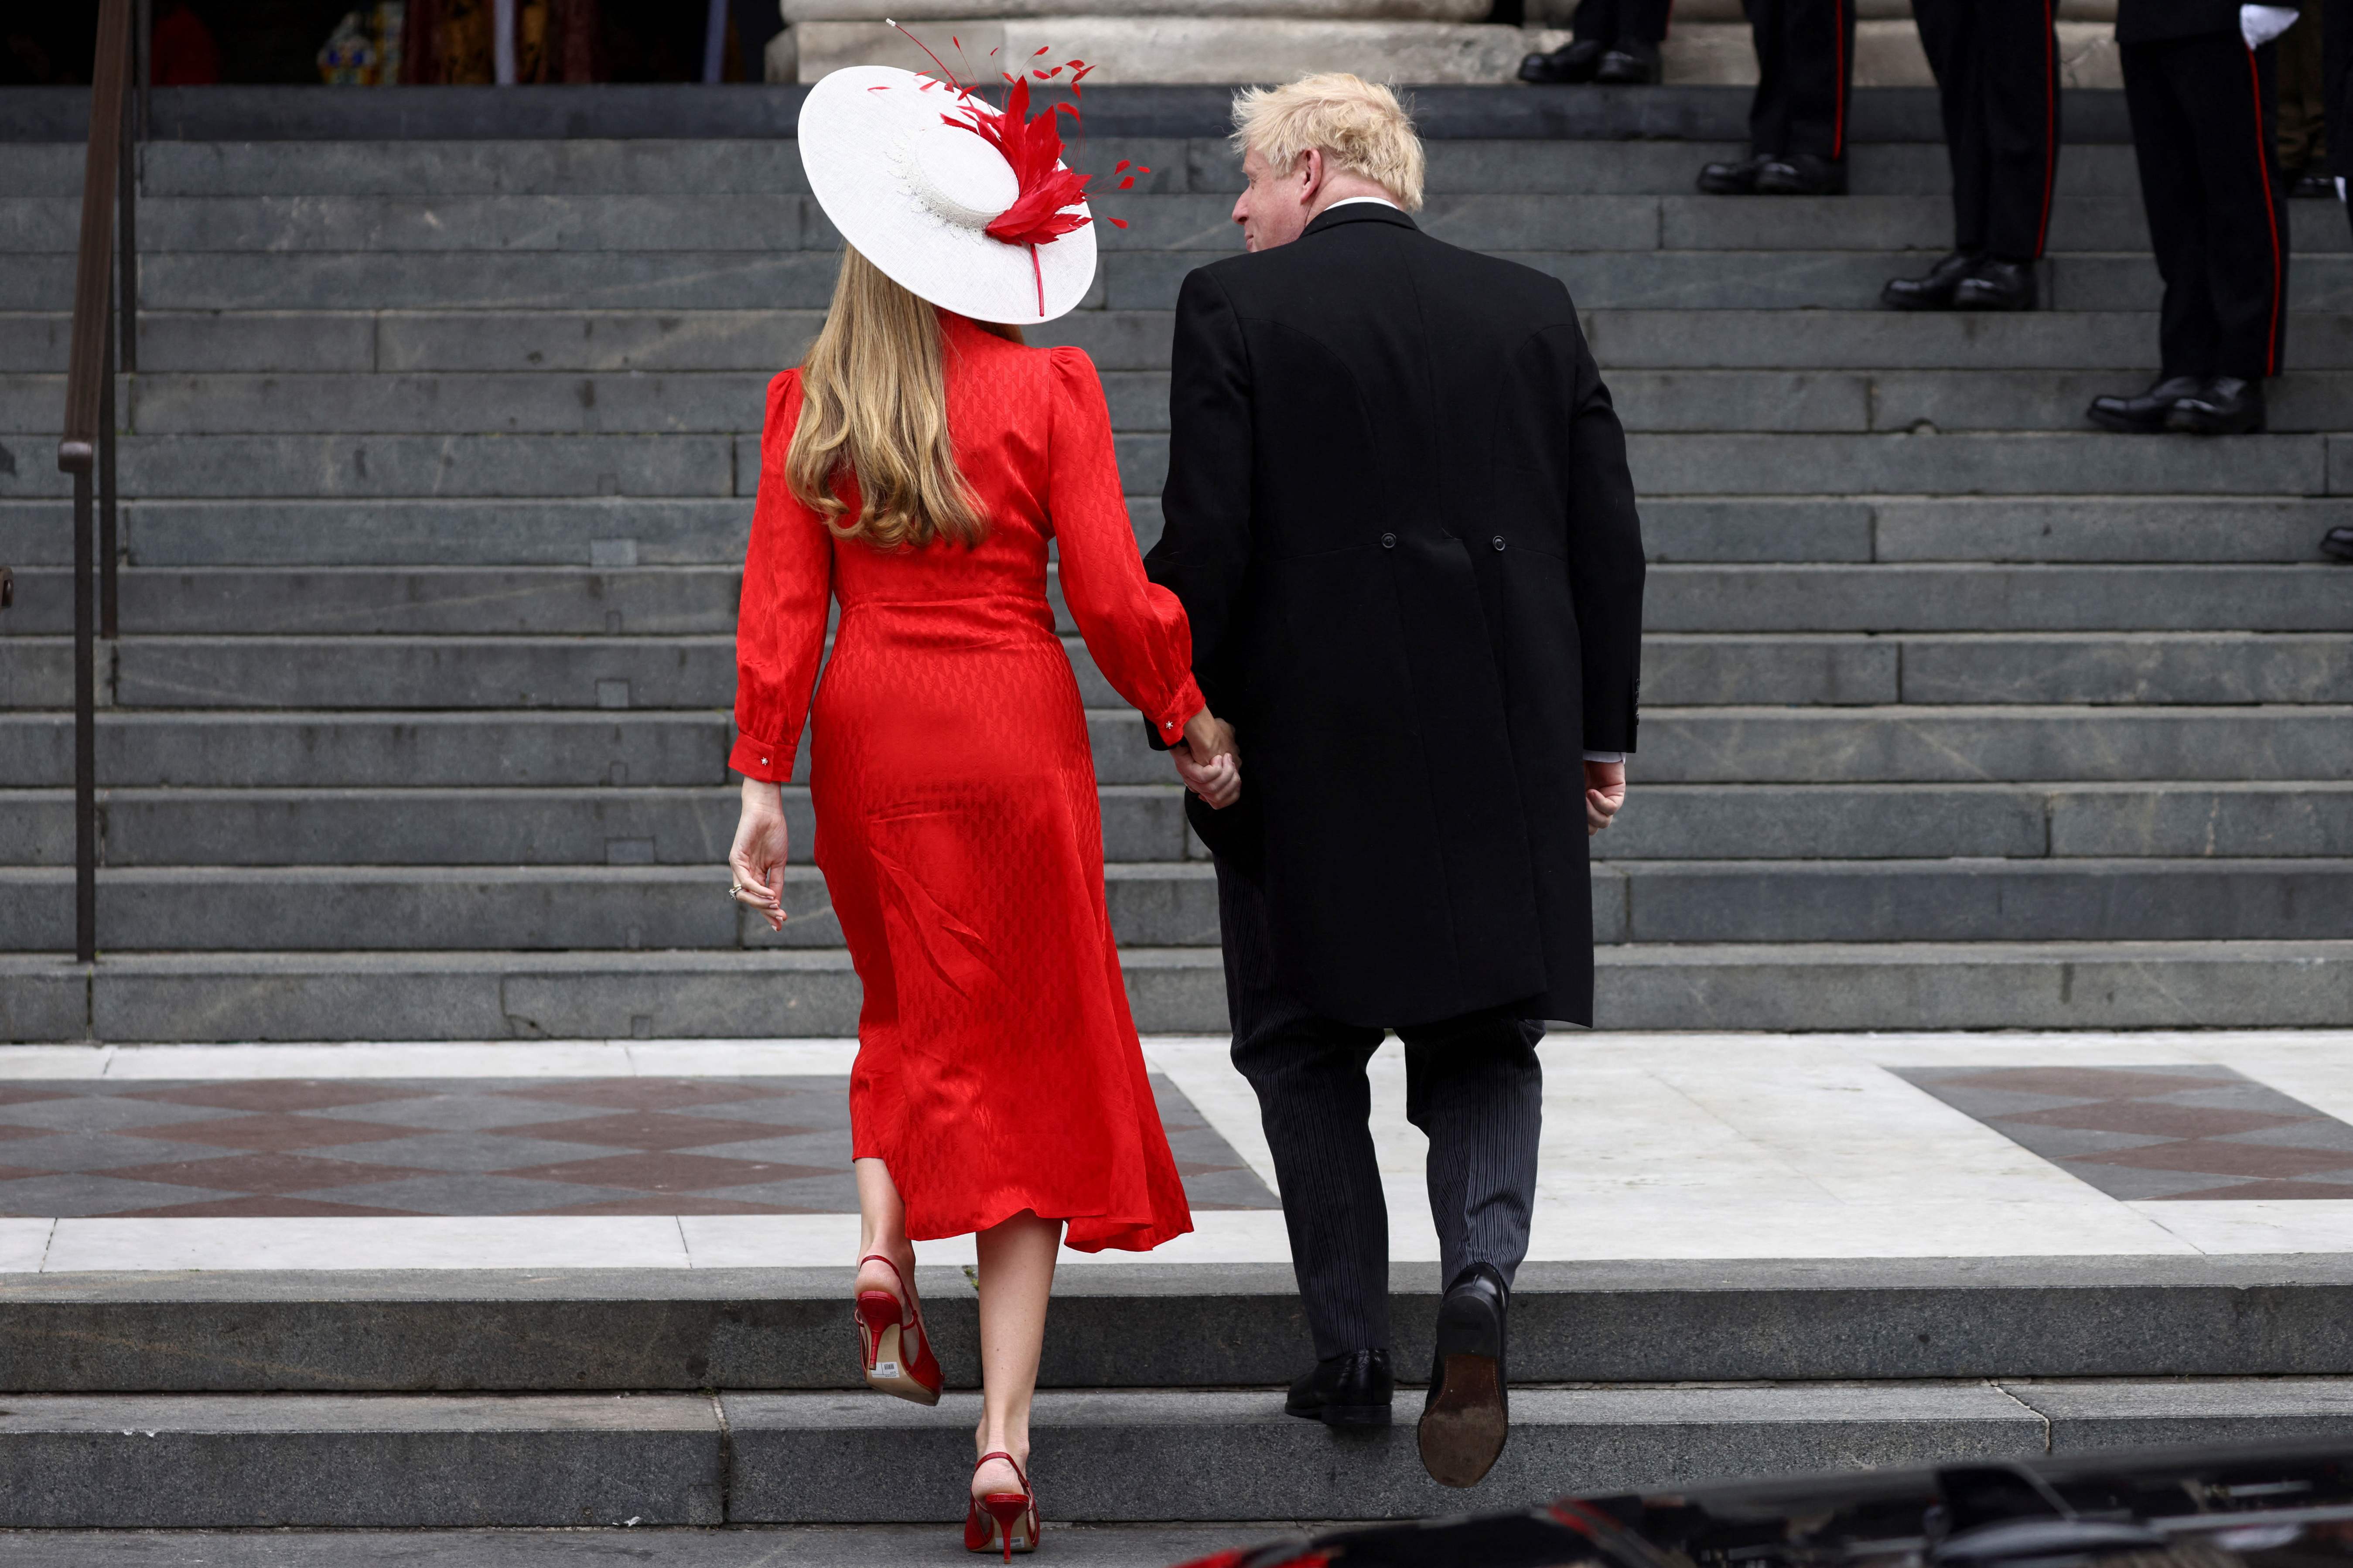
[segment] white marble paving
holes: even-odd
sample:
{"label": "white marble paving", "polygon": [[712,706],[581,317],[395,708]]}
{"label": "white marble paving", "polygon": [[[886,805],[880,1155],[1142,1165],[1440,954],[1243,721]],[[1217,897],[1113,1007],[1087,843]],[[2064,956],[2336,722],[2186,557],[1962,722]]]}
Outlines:
{"label": "white marble paving", "polygon": [[[2353,1121],[2353,1031],[2216,1031],[2116,1034],[1655,1035],[1556,1034],[1546,1043],[1546,1105],[1534,1258],[1559,1259],[2160,1255],[2353,1251],[2353,1201],[2125,1202],[2111,1198],[1886,1070],[1910,1066],[2222,1063],[2336,1116]],[[752,1267],[847,1263],[857,1248],[853,1215],[583,1217],[0,1220],[0,1272],[107,1268]],[[0,1048],[0,1079],[833,1075],[848,1072],[856,1042],[717,1040]],[[1394,1257],[1411,1262],[1437,1255],[1420,1174],[1427,1143],[1404,1118],[1403,1051],[1392,1041],[1372,1062],[1374,1127],[1389,1207]],[[1148,1038],[1145,1054],[1263,1180],[1274,1176],[1253,1093],[1230,1067],[1221,1036]],[[1198,1213],[1196,1232],[1150,1256],[1169,1265],[1287,1258],[1282,1216],[1267,1210]],[[919,1246],[926,1265],[970,1265],[969,1237]],[[1133,1254],[1064,1255],[1071,1266],[1136,1261]]]}

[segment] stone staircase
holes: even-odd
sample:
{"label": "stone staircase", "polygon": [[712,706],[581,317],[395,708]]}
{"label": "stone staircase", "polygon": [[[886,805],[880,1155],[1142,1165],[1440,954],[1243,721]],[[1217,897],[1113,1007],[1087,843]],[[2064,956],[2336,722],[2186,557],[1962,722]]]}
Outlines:
{"label": "stone staircase", "polygon": [[[1339,1433],[1282,1415],[1278,1390],[1308,1352],[1286,1266],[1072,1268],[1059,1281],[1033,1430],[1045,1516],[1053,1521],[1356,1520],[1507,1508],[1565,1491],[1660,1488],[1833,1469],[1975,1462],[2147,1445],[2267,1440],[2341,1443],[2353,1429],[2343,1259],[2161,1258],[1527,1265],[1514,1294],[1513,1442],[1478,1493],[1442,1491],[1424,1477],[1412,1451],[1412,1390],[1395,1426]],[[930,1410],[853,1388],[845,1268],[47,1275],[0,1284],[1,1529],[669,1525],[948,1522],[958,1517],[976,1415],[976,1297],[962,1269],[925,1268],[919,1279],[952,1391]],[[1428,1345],[1437,1298],[1427,1268],[1398,1270],[1399,1345]]]}
{"label": "stone staircase", "polygon": [[[786,139],[155,141],[143,149],[142,374],[124,378],[122,638],[101,652],[100,964],[72,964],[68,490],[54,464],[81,149],[25,141],[0,149],[0,555],[18,570],[19,605],[0,619],[0,1039],[140,1040],[839,1036],[854,1031],[857,987],[814,870],[795,871],[780,939],[724,900],[733,616],[765,379],[798,355],[829,292],[834,243]],[[1741,92],[1660,89],[1687,140],[1512,139],[1536,95],[1503,89],[1444,106],[1426,226],[1446,239],[1527,259],[1569,283],[1626,419],[1651,553],[1645,717],[1631,805],[1599,846],[1599,1023],[1620,1030],[2326,1025],[2353,1014],[2353,578],[2313,558],[2352,480],[2353,367],[2353,257],[2337,207],[2297,202],[2290,360],[2269,436],[2222,441],[2109,437],[2081,423],[2093,392],[2138,384],[2153,367],[2156,289],[2126,144],[2069,144],[2040,314],[1906,318],[1873,308],[1882,279],[1930,260],[1947,234],[1942,149],[1928,141],[1863,141],[1845,200],[1703,198],[1689,181],[1737,134]],[[1186,269],[1232,249],[1233,163],[1201,99],[1119,115],[1113,89],[1089,163],[1144,163],[1087,307],[1045,335],[1088,347],[1104,374],[1139,533],[1157,533],[1169,308]],[[1145,1031],[1213,1031],[1224,1022],[1212,884],[1167,773],[1072,639],[1103,780],[1110,904]],[[2121,117],[2070,111],[2089,135]]]}

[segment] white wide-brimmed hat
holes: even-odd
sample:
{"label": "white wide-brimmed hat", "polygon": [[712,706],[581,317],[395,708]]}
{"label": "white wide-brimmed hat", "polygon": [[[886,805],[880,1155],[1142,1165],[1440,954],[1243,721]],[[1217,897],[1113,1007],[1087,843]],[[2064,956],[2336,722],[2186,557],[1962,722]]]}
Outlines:
{"label": "white wide-brimmed hat", "polygon": [[[1010,115],[953,86],[893,67],[852,67],[834,71],[814,84],[800,110],[797,139],[810,189],[843,238],[898,284],[935,305],[978,321],[1031,324],[1058,318],[1079,305],[1093,278],[1097,250],[1091,216],[1082,198],[1043,206],[1057,194],[1078,196],[1064,165],[1036,154],[1044,144],[1029,128],[1053,136],[1050,124],[1024,123],[1018,100]],[[1008,135],[1030,153],[1028,182],[998,143]]]}

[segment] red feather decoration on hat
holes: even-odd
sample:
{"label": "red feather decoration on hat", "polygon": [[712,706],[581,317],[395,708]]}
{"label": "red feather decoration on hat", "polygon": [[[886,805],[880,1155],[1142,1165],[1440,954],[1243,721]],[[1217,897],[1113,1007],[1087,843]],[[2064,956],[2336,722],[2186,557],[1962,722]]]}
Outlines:
{"label": "red feather decoration on hat", "polygon": [[1004,243],[1033,246],[1050,242],[1090,223],[1088,216],[1064,210],[1084,203],[1087,178],[1061,165],[1063,148],[1057,120],[1058,112],[1078,113],[1070,105],[1054,105],[1032,117],[1029,115],[1029,89],[1027,79],[1012,84],[1003,113],[994,115],[969,100],[957,114],[942,116],[945,123],[973,132],[996,147],[1016,174],[1018,193],[1014,203],[987,226],[985,232]]}

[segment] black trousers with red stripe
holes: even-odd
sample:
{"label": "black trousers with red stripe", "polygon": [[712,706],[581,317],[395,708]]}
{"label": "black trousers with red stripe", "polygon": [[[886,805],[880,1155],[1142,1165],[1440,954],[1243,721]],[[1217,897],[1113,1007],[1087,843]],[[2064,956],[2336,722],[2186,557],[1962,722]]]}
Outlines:
{"label": "black trousers with red stripe", "polygon": [[1808,153],[1835,162],[1843,160],[1854,48],[1855,15],[1853,0],[1742,0],[1751,27],[1760,74],[1750,113],[1751,153],[1762,155]]}
{"label": "black trousers with red stripe", "polygon": [[1936,79],[1952,175],[1956,250],[2021,262],[2039,258],[2043,252],[2055,179],[2060,129],[2058,56],[2054,26],[2056,0],[1914,0],[1914,12],[1925,51]]}
{"label": "black trousers with red stripe", "polygon": [[2289,230],[2279,190],[2274,125],[2275,47],[2250,51],[2235,31],[2121,46],[2124,80],[2152,248],[2164,282],[2160,344],[2164,374],[2260,378],[2279,373],[2285,316]]}
{"label": "black trousers with red stripe", "polygon": [[1636,42],[1658,45],[1667,37],[1670,0],[1579,0],[1572,19],[1572,29],[1577,41],[1599,41],[1608,44]]}

